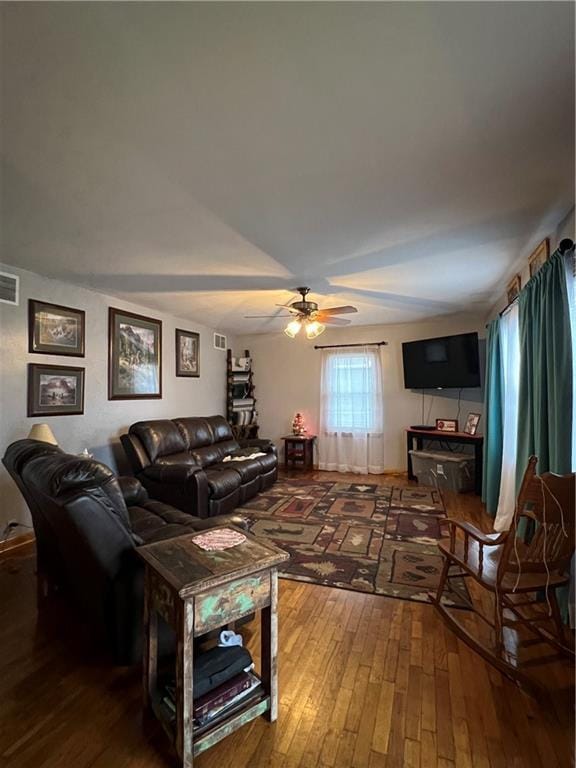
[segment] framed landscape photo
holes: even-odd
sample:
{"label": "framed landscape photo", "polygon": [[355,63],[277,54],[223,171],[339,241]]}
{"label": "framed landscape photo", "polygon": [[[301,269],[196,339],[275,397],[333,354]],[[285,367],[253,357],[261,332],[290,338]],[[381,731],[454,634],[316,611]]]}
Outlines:
{"label": "framed landscape photo", "polygon": [[474,436],[476,434],[481,415],[474,413],[469,413],[467,417],[466,422],[464,428],[464,433]]}
{"label": "framed landscape photo", "polygon": [[529,258],[529,268],[530,278],[532,278],[549,258],[549,239],[545,238],[532,253]]}
{"label": "framed landscape photo", "polygon": [[509,305],[517,298],[520,293],[521,287],[521,277],[519,273],[507,284],[507,301]]}
{"label": "framed landscape photo", "polygon": [[81,310],[31,299],[29,299],[29,353],[84,357],[85,351],[85,312]]}
{"label": "framed landscape photo", "polygon": [[130,399],[162,398],[162,322],[156,319],[109,307],[109,350],[108,395],[109,400]]}
{"label": "framed landscape photo", "polygon": [[186,331],[181,329],[176,329],[176,376],[183,377],[200,377],[200,337],[198,333]]}
{"label": "framed landscape photo", "polygon": [[453,419],[436,419],[436,430],[443,432],[458,432],[458,421]]}
{"label": "framed landscape photo", "polygon": [[85,369],[82,367],[36,364],[29,363],[28,368],[28,392],[27,413],[28,417],[45,416],[78,415],[84,413],[84,387]]}

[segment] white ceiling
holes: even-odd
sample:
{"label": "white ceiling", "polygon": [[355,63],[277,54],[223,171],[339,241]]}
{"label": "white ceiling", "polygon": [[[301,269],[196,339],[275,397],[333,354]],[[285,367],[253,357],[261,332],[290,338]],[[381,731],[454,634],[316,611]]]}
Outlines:
{"label": "white ceiling", "polygon": [[3,3],[3,182],[2,261],[235,332],[281,330],[281,320],[244,320],[242,315],[273,313],[275,303],[290,300],[297,285],[310,285],[321,306],[353,302],[359,310],[353,321],[360,324],[404,322],[459,311],[483,312],[492,304],[520,255],[573,206],[574,118],[574,6],[570,3],[129,3]]}

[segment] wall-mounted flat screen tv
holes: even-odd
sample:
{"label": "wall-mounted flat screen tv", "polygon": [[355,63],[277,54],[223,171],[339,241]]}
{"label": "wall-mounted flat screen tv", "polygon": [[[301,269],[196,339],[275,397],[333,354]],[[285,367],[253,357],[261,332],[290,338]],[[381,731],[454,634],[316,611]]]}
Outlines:
{"label": "wall-mounted flat screen tv", "polygon": [[402,346],[405,389],[460,388],[472,388],[480,386],[480,371],[477,333],[463,334],[404,343]]}

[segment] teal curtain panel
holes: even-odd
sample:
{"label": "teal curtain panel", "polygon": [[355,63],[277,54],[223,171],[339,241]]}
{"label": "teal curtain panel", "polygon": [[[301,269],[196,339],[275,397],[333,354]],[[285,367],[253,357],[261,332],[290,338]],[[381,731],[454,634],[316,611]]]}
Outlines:
{"label": "teal curtain panel", "polygon": [[495,516],[497,510],[501,477],[503,445],[503,402],[504,390],[501,343],[500,338],[500,317],[498,316],[488,325],[485,386],[485,404],[484,411],[485,415],[482,499],[489,514]]}
{"label": "teal curtain panel", "polygon": [[563,255],[557,251],[529,282],[519,296],[520,366],[518,442],[516,481],[519,488],[530,454],[538,457],[538,474],[549,471],[564,475],[571,471],[572,383],[572,351],[569,303]]}

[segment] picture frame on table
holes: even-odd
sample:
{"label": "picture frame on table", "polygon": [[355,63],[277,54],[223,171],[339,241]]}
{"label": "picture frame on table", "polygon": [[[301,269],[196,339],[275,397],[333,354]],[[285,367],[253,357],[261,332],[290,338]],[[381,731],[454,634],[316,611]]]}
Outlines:
{"label": "picture frame on table", "polygon": [[175,333],[176,363],[176,377],[200,378],[200,335],[196,332],[191,332],[176,328]]}
{"label": "picture frame on table", "polygon": [[149,317],[110,307],[109,318],[108,400],[162,399],[162,321]]}
{"label": "picture frame on table", "polygon": [[436,430],[442,432],[458,432],[458,420],[454,419],[436,419]]}
{"label": "picture frame on table", "polygon": [[480,419],[481,419],[481,414],[473,413],[469,413],[466,420],[463,432],[472,436],[476,435]]}
{"label": "picture frame on table", "polygon": [[81,357],[85,357],[85,311],[74,308],[33,299],[29,299],[28,306],[28,325],[29,353]]}
{"label": "picture frame on table", "polygon": [[28,363],[28,382],[27,417],[48,416],[80,415],[84,413],[85,367],[81,367]]}

